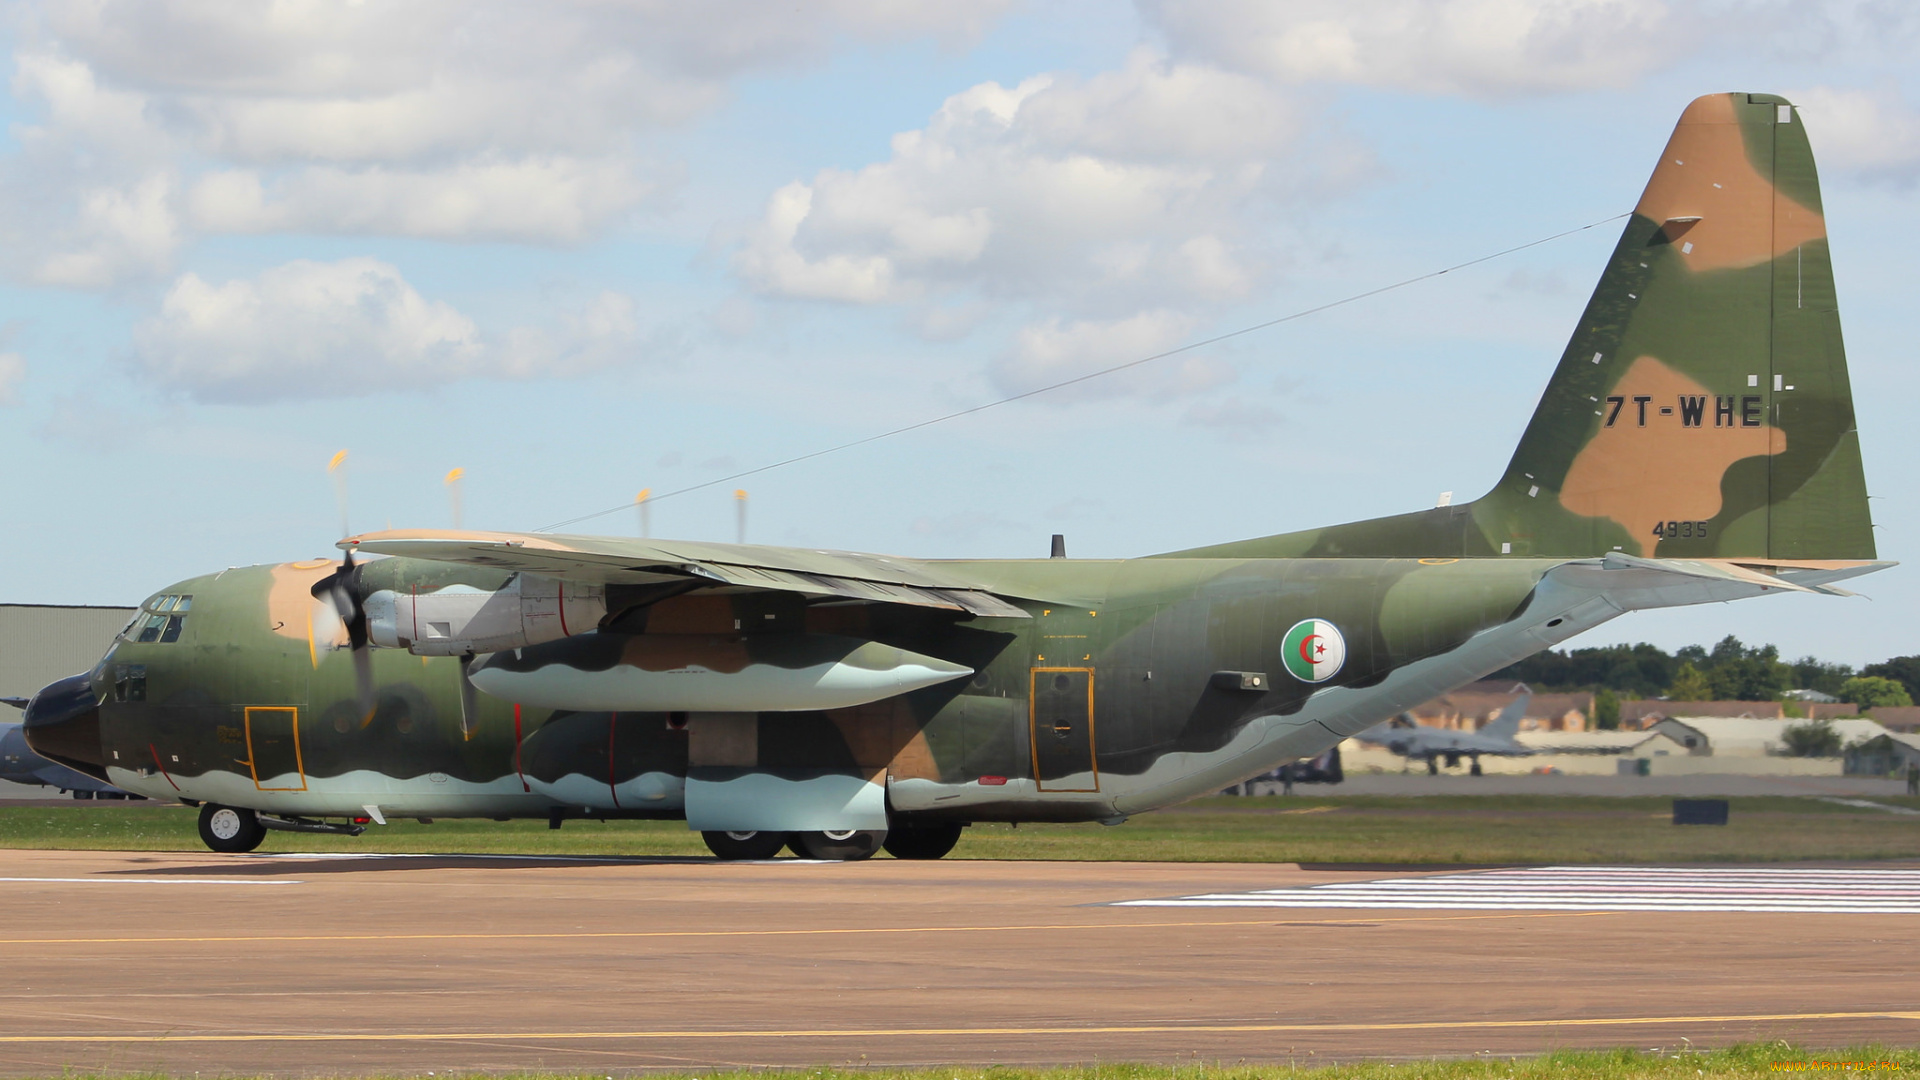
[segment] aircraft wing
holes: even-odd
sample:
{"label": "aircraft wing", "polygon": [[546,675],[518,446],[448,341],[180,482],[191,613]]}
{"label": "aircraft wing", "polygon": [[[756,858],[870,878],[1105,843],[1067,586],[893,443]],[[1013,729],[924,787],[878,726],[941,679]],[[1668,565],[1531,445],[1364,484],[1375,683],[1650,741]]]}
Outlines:
{"label": "aircraft wing", "polygon": [[994,617],[1028,618],[1026,610],[971,583],[912,560],[862,553],[679,541],[656,541],[597,536],[461,531],[397,530],[353,536],[337,544],[342,549],[508,570],[597,584],[653,584],[696,579],[717,587],[793,592],[811,596],[936,608]]}

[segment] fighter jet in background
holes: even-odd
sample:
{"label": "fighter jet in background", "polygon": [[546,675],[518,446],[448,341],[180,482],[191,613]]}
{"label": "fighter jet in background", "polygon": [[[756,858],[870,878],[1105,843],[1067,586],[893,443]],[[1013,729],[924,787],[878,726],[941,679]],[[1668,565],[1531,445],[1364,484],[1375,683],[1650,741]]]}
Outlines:
{"label": "fighter jet in background", "polygon": [[1463,756],[1471,759],[1470,775],[1482,775],[1480,756],[1525,756],[1536,752],[1514,740],[1531,698],[1531,694],[1523,694],[1482,727],[1474,731],[1444,729],[1419,724],[1410,713],[1404,712],[1394,719],[1374,726],[1353,737],[1359,741],[1384,747],[1409,760],[1424,760],[1430,774],[1438,774],[1438,760],[1444,759],[1448,768],[1456,768]]}
{"label": "fighter jet in background", "polygon": [[[126,793],[104,782],[52,761],[34,752],[25,739],[20,722],[0,724],[0,780],[23,785],[54,787],[62,794],[71,793],[75,799],[108,798],[124,798]],[[24,708],[26,702],[22,701],[17,707]]]}
{"label": "fighter jet in background", "polygon": [[[766,858],[788,845],[815,858],[941,857],[973,821],[1121,821],[1319,754],[1413,705],[1631,611],[1792,592],[1844,595],[1833,583],[1885,567],[1876,557],[1817,180],[1801,117],[1784,98],[1746,93],[1700,97],[1683,114],[1501,479],[1478,501],[1134,559],[925,560],[847,552],[539,533],[396,530],[342,539],[345,557],[222,570],[157,591],[97,667],[44,688],[26,710],[26,736],[38,753],[132,791],[201,805],[201,837],[218,851],[250,850],[268,827],[349,832],[396,816],[683,818],[723,858]],[[1235,489],[1297,519],[1310,486],[1287,470],[1239,475]],[[1466,397],[1431,405],[1442,425],[1504,423]],[[1376,405],[1354,402],[1355,438],[1380,419]],[[1038,463],[1044,482],[1071,483],[1071,462]],[[594,468],[607,454],[583,442],[580,468]],[[885,499],[881,486],[819,497]],[[938,479],[902,473],[900,488]]]}

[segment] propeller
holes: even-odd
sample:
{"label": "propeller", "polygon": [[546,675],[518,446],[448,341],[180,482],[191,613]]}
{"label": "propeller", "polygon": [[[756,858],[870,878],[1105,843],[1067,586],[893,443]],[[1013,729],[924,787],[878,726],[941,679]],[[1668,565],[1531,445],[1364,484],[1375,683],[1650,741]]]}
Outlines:
{"label": "propeller", "polygon": [[355,674],[357,704],[361,711],[363,723],[371,718],[376,706],[372,653],[365,608],[360,599],[358,571],[350,551],[345,551],[340,568],[313,584],[311,595],[329,604],[345,629]]}
{"label": "propeller", "polygon": [[[361,713],[363,727],[371,720],[376,707],[373,665],[366,611],[361,601],[358,572],[350,549],[344,551],[340,567],[333,573],[315,583],[310,590],[313,597],[329,604],[345,629],[355,672],[356,700]],[[333,455],[326,470],[334,479],[341,518],[341,535],[348,536],[346,477],[342,467],[349,454],[344,449]]]}

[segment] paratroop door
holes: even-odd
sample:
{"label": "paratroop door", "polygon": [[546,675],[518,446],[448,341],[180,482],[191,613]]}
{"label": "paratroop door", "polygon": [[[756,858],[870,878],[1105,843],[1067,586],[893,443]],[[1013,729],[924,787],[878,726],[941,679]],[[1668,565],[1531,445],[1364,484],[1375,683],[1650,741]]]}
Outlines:
{"label": "paratroop door", "polygon": [[1095,765],[1093,720],[1094,668],[1035,667],[1030,670],[1030,695],[1031,739],[1034,773],[1040,791],[1098,791],[1098,777]]}

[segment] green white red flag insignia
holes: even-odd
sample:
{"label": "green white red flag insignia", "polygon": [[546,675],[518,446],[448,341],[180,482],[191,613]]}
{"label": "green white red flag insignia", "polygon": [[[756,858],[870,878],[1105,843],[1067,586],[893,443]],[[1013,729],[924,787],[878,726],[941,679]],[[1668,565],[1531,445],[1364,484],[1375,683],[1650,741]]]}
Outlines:
{"label": "green white red flag insignia", "polygon": [[1289,673],[1299,680],[1310,683],[1324,682],[1338,673],[1345,660],[1345,642],[1340,632],[1332,623],[1317,619],[1306,619],[1297,623],[1286,632],[1281,649],[1283,662]]}

